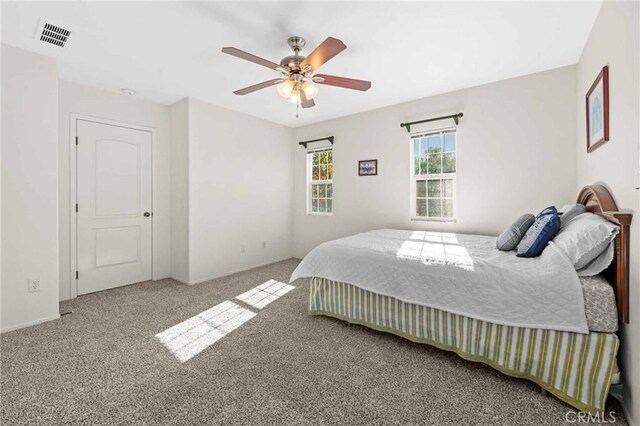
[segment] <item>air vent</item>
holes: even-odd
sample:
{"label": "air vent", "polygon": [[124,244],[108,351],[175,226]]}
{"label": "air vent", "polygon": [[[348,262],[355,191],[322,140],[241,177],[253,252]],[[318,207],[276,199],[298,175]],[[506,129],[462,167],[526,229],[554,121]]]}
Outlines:
{"label": "air vent", "polygon": [[39,30],[37,36],[41,41],[58,46],[59,47],[64,47],[71,33],[71,31],[60,26],[52,24],[43,20],[40,23]]}

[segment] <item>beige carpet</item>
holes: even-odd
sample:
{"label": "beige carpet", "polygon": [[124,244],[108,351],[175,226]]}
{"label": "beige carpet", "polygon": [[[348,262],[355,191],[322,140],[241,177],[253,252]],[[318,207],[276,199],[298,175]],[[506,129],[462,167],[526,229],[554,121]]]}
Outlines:
{"label": "beige carpet", "polygon": [[[84,296],[61,304],[62,311],[73,310],[72,314],[53,322],[5,334],[1,338],[1,424],[6,425],[33,424],[163,424],[183,424],[326,424],[543,425],[565,425],[565,414],[573,409],[552,396],[542,396],[534,384],[502,375],[489,367],[461,360],[457,355],[328,318],[306,316],[307,282],[296,282],[296,288],[259,310],[233,298],[271,279],[286,282],[298,262],[294,259],[189,287],[170,280],[143,283]],[[183,363],[154,336],[227,300],[255,316]],[[615,412],[619,424],[626,424],[618,402],[610,399],[607,409]]]}

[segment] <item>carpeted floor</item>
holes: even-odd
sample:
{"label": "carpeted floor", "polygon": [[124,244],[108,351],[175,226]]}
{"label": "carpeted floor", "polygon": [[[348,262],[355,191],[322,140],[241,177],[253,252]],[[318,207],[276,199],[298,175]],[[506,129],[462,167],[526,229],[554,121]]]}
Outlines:
{"label": "carpeted floor", "polygon": [[[457,355],[328,318],[306,316],[308,282],[296,282],[296,288],[260,310],[251,308],[257,315],[182,364],[155,336],[159,333],[227,300],[249,308],[233,298],[271,279],[286,282],[298,262],[294,259],[188,287],[169,279],[143,283],[84,296],[61,304],[61,311],[74,310],[72,314],[53,322],[5,334],[1,338],[1,424],[6,425],[33,424],[162,424],[181,424],[321,424],[548,425],[566,424],[565,415],[573,408],[550,396],[543,396],[531,382],[507,377],[486,366],[461,360]],[[610,398],[607,410],[616,412],[617,424],[626,424],[619,404]]]}

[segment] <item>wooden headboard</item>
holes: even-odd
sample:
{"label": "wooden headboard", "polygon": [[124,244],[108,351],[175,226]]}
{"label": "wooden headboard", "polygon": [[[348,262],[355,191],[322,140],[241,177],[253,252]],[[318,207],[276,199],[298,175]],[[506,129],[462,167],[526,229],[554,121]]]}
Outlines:
{"label": "wooden headboard", "polygon": [[612,284],[615,289],[619,320],[627,324],[629,323],[629,248],[630,232],[629,228],[632,218],[632,214],[620,212],[611,194],[607,188],[602,185],[592,185],[583,187],[578,196],[577,202],[585,205],[588,211],[602,216],[620,227],[620,231],[615,240],[615,251],[614,260],[609,268],[601,274]]}

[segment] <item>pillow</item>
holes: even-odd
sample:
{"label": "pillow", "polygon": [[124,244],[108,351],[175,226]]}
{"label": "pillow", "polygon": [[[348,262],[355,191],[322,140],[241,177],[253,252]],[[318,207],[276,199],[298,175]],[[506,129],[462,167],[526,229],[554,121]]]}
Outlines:
{"label": "pillow", "polygon": [[581,214],[586,212],[586,207],[582,204],[568,204],[564,206],[560,211],[561,227],[565,227],[567,223],[577,216]]}
{"label": "pillow", "polygon": [[545,209],[537,215],[535,221],[527,231],[525,235],[517,246],[517,257],[534,257],[540,255],[546,246],[556,235],[560,229],[561,223],[556,208],[552,206]]}
{"label": "pillow", "polygon": [[600,259],[600,263],[594,262],[600,256],[608,250],[612,242],[619,231],[619,227],[600,216],[592,213],[584,213],[577,216],[566,225],[562,229],[555,238],[554,242],[567,256],[577,270],[585,269],[588,265],[590,266],[589,273],[593,275],[602,271],[592,272],[605,263],[603,270],[610,262],[606,262],[607,256]]}
{"label": "pillow", "polygon": [[597,257],[589,263],[583,267],[577,270],[578,276],[583,277],[589,277],[598,275],[601,272],[608,268],[612,261],[614,257],[614,247],[615,243],[611,242],[603,252]]}
{"label": "pillow", "polygon": [[505,229],[498,237],[496,243],[497,250],[509,251],[515,249],[526,232],[535,221],[535,216],[531,214],[524,214],[518,218],[515,222]]}

